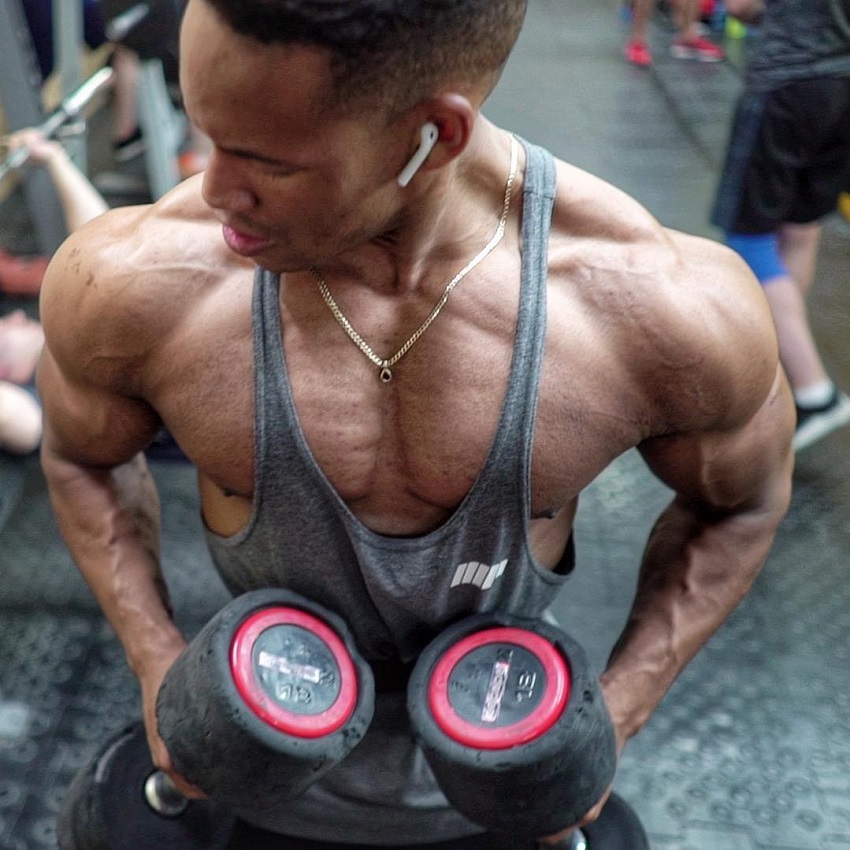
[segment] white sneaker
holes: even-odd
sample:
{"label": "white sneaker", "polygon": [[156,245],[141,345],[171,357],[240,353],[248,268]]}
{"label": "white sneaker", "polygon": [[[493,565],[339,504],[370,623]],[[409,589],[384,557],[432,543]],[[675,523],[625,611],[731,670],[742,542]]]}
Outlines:
{"label": "white sneaker", "polygon": [[850,397],[836,389],[830,400],[821,407],[810,409],[797,407],[797,424],[794,436],[792,440],[792,446],[795,451],[800,451],[842,426],[850,422]]}

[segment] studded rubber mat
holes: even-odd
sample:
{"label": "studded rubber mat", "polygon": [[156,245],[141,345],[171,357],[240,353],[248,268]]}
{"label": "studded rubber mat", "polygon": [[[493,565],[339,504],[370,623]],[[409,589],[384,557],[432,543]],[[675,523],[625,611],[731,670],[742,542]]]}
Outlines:
{"label": "studded rubber mat", "polygon": [[[847,470],[825,462],[801,470],[793,506],[773,554],[752,593],[679,679],[650,723],[627,747],[615,786],[639,813],[656,850],[846,850],[850,845],[850,691],[845,683],[850,664],[850,598],[845,575],[850,528],[835,506],[850,504]],[[0,584],[0,849],[5,850],[55,850],[55,814],[66,785],[105,736],[139,714],[138,689],[110,629],[104,623],[58,539],[37,481],[3,533],[3,580]],[[666,499],[666,493],[650,479],[637,455],[626,455],[587,491],[578,520],[578,574],[559,601],[557,616],[601,664],[624,614],[624,595],[616,588],[631,587],[648,519]],[[211,578],[200,536],[190,468],[177,465],[156,470],[165,505],[164,542],[177,609],[187,631],[197,628],[227,597]],[[172,566],[184,567],[178,578]]]}

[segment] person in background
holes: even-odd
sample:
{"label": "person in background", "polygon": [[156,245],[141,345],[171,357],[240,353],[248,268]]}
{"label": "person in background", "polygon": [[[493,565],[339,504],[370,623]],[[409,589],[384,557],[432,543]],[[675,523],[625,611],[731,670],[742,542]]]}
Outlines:
{"label": "person in background", "polygon": [[[135,52],[119,43],[113,43],[110,62],[115,72],[113,86],[113,133],[112,148],[114,160],[119,163],[129,161],[144,151],[144,143],[137,119],[137,94],[139,71],[139,60]],[[43,80],[53,72],[55,62],[54,51],[53,0],[27,0],[22,4]],[[107,42],[106,25],[101,0],[82,0],[84,41],[90,49],[96,49]]]}
{"label": "person in background", "polygon": [[[673,12],[677,33],[670,48],[671,56],[680,59],[689,59],[704,62],[718,62],[725,58],[725,51],[701,34],[700,20],[701,8],[700,0],[678,0],[673,5]],[[640,67],[649,67],[652,63],[652,57],[647,40],[647,31],[657,0],[634,0],[632,7],[631,31],[624,49],[624,54],[627,61]]]}
{"label": "person in background", "polygon": [[[108,208],[107,203],[82,172],[72,161],[59,141],[47,140],[36,128],[26,128],[3,139],[9,151],[22,146],[30,148],[30,164],[41,164],[47,169],[56,189],[69,233]],[[41,256],[29,257],[15,255],[0,249],[0,293],[13,296],[37,296],[50,258]]]}
{"label": "person in background", "polygon": [[836,210],[842,193],[850,183],[850,0],[726,0],[727,13],[746,23],[758,24],[747,58],[744,89],[739,100],[710,220],[724,231],[726,243],[741,255],[760,280],[771,307],[779,339],[781,359],[794,393],[798,418],[793,447],[799,451],[850,421],[850,398],[836,386],[821,357],[810,326],[806,302],[814,280],[823,218]]}
{"label": "person in background", "polygon": [[7,139],[10,151],[22,146],[29,150],[28,165],[41,165],[46,169],[57,192],[68,232],[73,233],[86,223],[109,209],[107,202],[73,161],[60,142],[46,138],[37,128],[27,128],[13,134]]}
{"label": "person in background", "polygon": [[23,311],[19,310],[0,318],[0,451],[16,455],[29,454],[38,447],[42,432],[42,419],[40,406],[31,389],[34,368],[43,343],[43,333],[39,323],[27,317]]}
{"label": "person in background", "polygon": [[[31,318],[22,310],[15,310],[0,319],[0,450],[13,454],[27,454],[37,448],[42,434],[41,410],[34,391],[34,374],[44,341],[44,334],[39,322]],[[25,129],[10,136],[7,141],[10,149],[25,147],[29,149],[29,163],[43,166],[49,174],[56,188],[69,232],[73,232],[108,209],[106,202],[74,163],[60,143],[46,139],[37,129]],[[33,278],[33,291],[19,294],[36,294],[37,289]]]}

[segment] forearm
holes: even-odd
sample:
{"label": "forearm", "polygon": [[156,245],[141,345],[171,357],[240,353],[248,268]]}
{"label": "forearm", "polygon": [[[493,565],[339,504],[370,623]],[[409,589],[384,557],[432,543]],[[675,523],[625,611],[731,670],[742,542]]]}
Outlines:
{"label": "forearm", "polygon": [[78,566],[122,644],[130,667],[141,678],[178,652],[184,642],[172,619],[167,593],[159,562],[160,523],[158,497],[143,456],[115,469],[102,469],[77,465],[55,454],[46,441],[42,451],[42,465],[48,482],[51,500],[59,528]]}
{"label": "forearm", "polygon": [[602,678],[603,690],[622,745],[641,729],[685,666],[732,612],[753,583],[766,558],[783,512],[782,507],[706,521],[675,500],[659,519],[649,539],[639,578],[635,599],[624,631],[614,648]]}
{"label": "forearm", "polygon": [[108,209],[107,203],[61,147],[57,145],[57,150],[51,153],[45,163],[58,194],[68,230],[71,234],[88,221],[100,215]]}

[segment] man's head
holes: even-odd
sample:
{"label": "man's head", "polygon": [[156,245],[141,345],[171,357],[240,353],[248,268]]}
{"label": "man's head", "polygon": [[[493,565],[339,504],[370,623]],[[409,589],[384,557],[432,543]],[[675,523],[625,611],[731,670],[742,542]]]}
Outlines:
{"label": "man's head", "polygon": [[[181,84],[188,116],[214,143],[204,181],[204,197],[224,225],[229,246],[274,270],[300,269],[319,264],[401,227],[408,203],[434,183],[431,178],[459,159],[473,137],[478,108],[495,83],[521,25],[526,0],[240,0],[189,0],[181,33]],[[397,178],[420,148],[423,126],[436,127],[436,138],[410,187],[401,190]]]}
{"label": "man's head", "polygon": [[330,53],[336,105],[344,111],[376,108],[391,117],[432,95],[446,84],[486,96],[495,84],[521,29],[528,0],[205,0],[233,30],[267,45],[293,43],[324,48]]}

